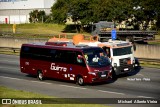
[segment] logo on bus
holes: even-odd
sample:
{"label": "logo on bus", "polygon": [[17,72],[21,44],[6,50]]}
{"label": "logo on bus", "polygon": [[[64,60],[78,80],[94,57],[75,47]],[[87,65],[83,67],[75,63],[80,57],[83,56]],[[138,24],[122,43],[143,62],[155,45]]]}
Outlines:
{"label": "logo on bus", "polygon": [[60,71],[66,72],[67,70],[67,68],[65,67],[60,67],[58,64],[56,67],[55,63],[51,63],[51,67],[50,68],[51,70]]}

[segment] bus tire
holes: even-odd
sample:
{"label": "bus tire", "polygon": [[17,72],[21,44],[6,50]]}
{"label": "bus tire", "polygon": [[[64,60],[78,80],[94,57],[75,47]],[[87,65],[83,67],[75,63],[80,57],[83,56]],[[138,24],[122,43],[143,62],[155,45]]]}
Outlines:
{"label": "bus tire", "polygon": [[84,84],[84,79],[80,76],[78,76],[77,79],[77,84],[81,86],[85,85]]}
{"label": "bus tire", "polygon": [[44,79],[42,71],[38,71],[37,76],[40,81],[42,81]]}
{"label": "bus tire", "polygon": [[115,71],[116,70],[112,69],[112,80],[117,80],[117,76]]}

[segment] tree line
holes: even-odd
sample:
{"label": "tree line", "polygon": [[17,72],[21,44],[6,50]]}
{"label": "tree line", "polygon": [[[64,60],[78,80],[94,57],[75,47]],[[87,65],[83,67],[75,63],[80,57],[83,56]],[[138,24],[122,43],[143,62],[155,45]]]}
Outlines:
{"label": "tree line", "polygon": [[[151,22],[154,26],[151,28],[155,30],[160,29],[160,4],[159,0],[57,0],[55,4],[51,7],[51,12],[50,16],[45,16],[47,17],[43,18],[44,22],[51,23],[65,24],[67,17],[71,17],[74,23],[79,25],[83,27],[85,25],[90,25],[97,22],[102,21],[114,22],[118,24],[122,22],[122,21],[126,21],[126,24],[130,26],[131,25],[135,27],[135,28],[139,26],[141,24],[144,28],[142,29],[146,30],[147,27]],[[133,19],[129,21],[128,19]],[[80,22],[81,23],[76,23],[76,22]]]}

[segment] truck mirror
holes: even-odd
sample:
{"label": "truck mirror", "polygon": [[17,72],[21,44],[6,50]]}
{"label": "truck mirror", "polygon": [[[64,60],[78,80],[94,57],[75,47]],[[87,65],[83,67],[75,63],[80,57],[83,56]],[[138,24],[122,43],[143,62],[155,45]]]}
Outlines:
{"label": "truck mirror", "polygon": [[133,43],[133,50],[136,51],[136,45],[137,44]]}

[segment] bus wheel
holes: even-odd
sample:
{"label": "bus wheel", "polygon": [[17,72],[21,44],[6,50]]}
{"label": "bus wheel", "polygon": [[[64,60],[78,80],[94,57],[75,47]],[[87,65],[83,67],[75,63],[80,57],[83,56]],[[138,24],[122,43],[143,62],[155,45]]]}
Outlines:
{"label": "bus wheel", "polygon": [[43,79],[43,75],[41,71],[38,71],[38,79],[42,81]]}
{"label": "bus wheel", "polygon": [[78,78],[77,76],[77,81],[78,85],[83,86],[84,84],[84,80],[80,75]]}
{"label": "bus wheel", "polygon": [[112,80],[117,80],[117,76],[115,71],[116,70],[112,69]]}

